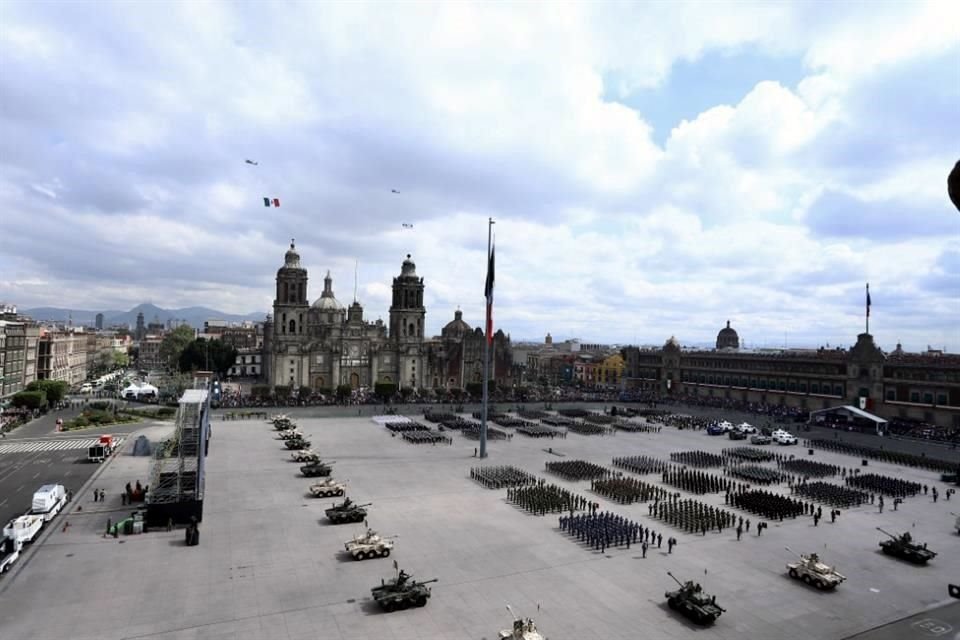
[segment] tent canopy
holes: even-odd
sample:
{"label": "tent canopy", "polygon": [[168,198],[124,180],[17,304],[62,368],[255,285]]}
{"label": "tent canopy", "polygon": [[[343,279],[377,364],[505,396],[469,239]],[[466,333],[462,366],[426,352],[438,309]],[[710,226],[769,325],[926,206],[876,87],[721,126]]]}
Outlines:
{"label": "tent canopy", "polygon": [[840,406],[823,409],[810,412],[810,420],[813,421],[815,416],[823,414],[844,413],[848,416],[853,418],[857,418],[870,421],[877,425],[882,425],[887,424],[887,420],[851,405]]}

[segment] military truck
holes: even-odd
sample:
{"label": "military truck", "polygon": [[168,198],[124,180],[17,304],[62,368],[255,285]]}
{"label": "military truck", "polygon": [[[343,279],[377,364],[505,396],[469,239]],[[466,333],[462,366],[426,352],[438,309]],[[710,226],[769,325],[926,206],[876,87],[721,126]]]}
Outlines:
{"label": "military truck", "polygon": [[879,543],[883,553],[909,561],[916,564],[924,564],[936,557],[937,553],[928,549],[926,543],[920,544],[915,544],[910,533],[906,532],[899,536],[895,536],[878,527],[877,530],[889,536],[890,540],[884,540]]}
{"label": "military truck", "polygon": [[361,522],[365,520],[367,513],[365,507],[369,506],[373,503],[356,504],[348,496],[341,504],[333,506],[325,510],[325,514],[332,524],[339,524]]}
{"label": "military truck", "polygon": [[799,561],[786,564],[790,578],[800,580],[821,590],[832,590],[846,579],[843,575],[837,572],[834,568],[822,563],[815,552],[808,555],[797,554],[787,547],[786,550],[798,556]]}
{"label": "military truck", "polygon": [[345,492],[346,486],[344,483],[338,482],[329,476],[327,479],[318,483],[314,484],[309,487],[311,494],[315,497],[322,497],[343,496]]}
{"label": "military truck", "polygon": [[[404,571],[398,569],[397,577],[386,581],[381,578],[381,585],[371,589],[372,598],[387,612],[405,609],[412,606],[419,607],[425,606],[431,595],[431,589],[425,585],[439,581],[437,578],[424,581],[417,581]],[[396,560],[393,566],[397,569]]]}
{"label": "military truck", "polygon": [[392,537],[384,537],[379,535],[375,530],[368,528],[365,534],[356,536],[351,540],[345,541],[345,549],[355,560],[363,560],[368,558],[389,557],[393,548],[394,544]]}
{"label": "military truck", "polygon": [[307,477],[322,477],[329,476],[332,472],[332,465],[336,463],[334,461],[324,462],[318,459],[300,467],[300,470],[303,475]]}
{"label": "military truck", "polygon": [[508,610],[514,618],[512,629],[505,630],[501,630],[498,635],[498,640],[547,640],[544,636],[539,633],[533,620],[529,618],[523,619],[517,616],[509,605],[506,606]]}
{"label": "military truck", "polygon": [[300,450],[309,448],[311,446],[311,442],[302,438],[303,437],[297,437],[284,441],[284,443],[288,449],[295,450]]}
{"label": "military truck", "polygon": [[308,463],[320,461],[320,455],[311,449],[304,449],[291,452],[291,458],[296,462],[306,462]]}
{"label": "military truck", "polygon": [[716,603],[716,598],[703,591],[699,583],[695,584],[692,580],[682,584],[672,573],[667,572],[679,585],[681,589],[665,592],[668,606],[698,624],[705,625],[713,623],[725,610]]}

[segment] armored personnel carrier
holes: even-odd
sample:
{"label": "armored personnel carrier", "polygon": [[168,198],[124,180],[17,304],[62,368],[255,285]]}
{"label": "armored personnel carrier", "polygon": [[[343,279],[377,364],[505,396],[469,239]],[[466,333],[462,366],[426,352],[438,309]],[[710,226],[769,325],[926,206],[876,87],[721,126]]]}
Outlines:
{"label": "armored personnel carrier", "polygon": [[324,477],[329,476],[332,472],[332,465],[336,463],[332,461],[328,462],[323,462],[318,459],[300,467],[300,470],[303,475],[307,477]]}
{"label": "armored personnel carrier", "polygon": [[814,553],[808,555],[797,554],[787,547],[786,550],[798,556],[799,561],[786,564],[790,578],[800,580],[821,590],[832,590],[847,578],[833,568],[821,562],[818,555]]}
{"label": "armored personnel carrier", "polygon": [[311,442],[301,437],[297,437],[286,440],[284,443],[288,449],[295,450],[300,450],[309,448],[311,446]]}
{"label": "armored personnel carrier", "polygon": [[313,496],[318,497],[325,497],[340,496],[344,495],[346,487],[344,483],[338,482],[329,476],[327,479],[316,484],[311,485],[309,489]]}
{"label": "armored personnel carrier", "polygon": [[288,429],[279,431],[278,436],[283,440],[288,440],[298,438],[303,438],[304,434],[295,427]]}
{"label": "armored personnel carrier", "polygon": [[365,507],[369,506],[373,503],[356,504],[348,497],[341,503],[325,510],[326,517],[334,524],[339,524],[361,522],[365,520],[367,513]]}
{"label": "armored personnel carrier", "polygon": [[365,534],[356,536],[351,540],[345,542],[345,549],[355,560],[363,560],[369,558],[384,557],[388,557],[391,553],[394,543],[391,537],[386,537],[380,536],[377,532],[372,529],[368,528]]}
{"label": "armored personnel carrier", "polygon": [[877,529],[891,538],[888,540],[884,540],[879,543],[883,553],[909,561],[916,564],[924,564],[936,557],[937,553],[927,549],[926,543],[922,544],[915,544],[910,533],[906,532],[899,536],[895,536],[878,527]]}
{"label": "armored personnel carrier", "polygon": [[294,423],[288,416],[282,415],[284,416],[277,416],[271,419],[271,422],[276,430],[282,430],[292,428],[296,425]]}
{"label": "armored personnel carrier", "polygon": [[513,612],[512,608],[508,604],[507,608],[514,618],[512,629],[506,630],[501,630],[498,635],[498,640],[547,640],[544,636],[539,633],[533,620],[529,618],[523,619],[519,617]]}
{"label": "armored personnel carrier", "polygon": [[716,597],[710,595],[703,591],[701,586],[691,581],[682,584],[672,573],[667,572],[681,588],[674,591],[669,591],[665,593],[669,607],[698,624],[705,625],[713,623],[725,610],[716,603]]}
{"label": "armored personnel carrier", "polygon": [[387,612],[412,607],[424,607],[431,595],[431,589],[425,585],[439,581],[435,579],[423,581],[416,581],[408,574],[402,570],[398,570],[397,577],[386,581],[381,580],[381,585],[371,589],[372,598]]}
{"label": "armored personnel carrier", "polygon": [[296,462],[306,462],[308,463],[320,461],[320,455],[310,449],[304,449],[291,452],[291,458]]}

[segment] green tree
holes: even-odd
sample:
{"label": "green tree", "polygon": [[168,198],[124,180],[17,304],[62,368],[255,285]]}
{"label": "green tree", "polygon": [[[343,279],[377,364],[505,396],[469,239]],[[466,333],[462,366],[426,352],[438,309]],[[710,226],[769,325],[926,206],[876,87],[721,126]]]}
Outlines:
{"label": "green tree", "polygon": [[342,402],[351,396],[353,389],[349,384],[342,384],[336,387],[336,396],[338,400]]}
{"label": "green tree", "polygon": [[115,351],[115,349],[112,353],[113,357],[113,369],[127,367],[129,363],[129,358],[127,352]]}
{"label": "green tree", "polygon": [[186,325],[183,325],[178,327],[164,337],[160,347],[160,356],[162,361],[166,363],[168,368],[173,368],[177,366],[180,360],[180,356],[189,343],[194,340],[195,334],[194,329]]}
{"label": "green tree", "polygon": [[235,363],[237,355],[237,349],[219,340],[208,340],[204,338],[199,338],[188,343],[181,352],[178,362],[180,372],[187,372],[199,370],[209,370],[215,372],[221,377],[225,377],[229,370]]}
{"label": "green tree", "polygon": [[27,408],[32,410],[39,409],[46,407],[48,401],[46,395],[43,391],[32,390],[16,393],[12,399],[12,404],[16,407]]}
{"label": "green tree", "polygon": [[271,397],[272,388],[268,385],[254,385],[251,389],[251,395],[256,398],[261,399],[265,399]]}
{"label": "green tree", "polygon": [[374,386],[374,394],[384,403],[388,402],[396,393],[398,388],[396,383],[388,382],[377,382]]}
{"label": "green tree", "polygon": [[94,357],[90,370],[91,376],[98,377],[109,372],[113,367],[114,358],[111,350],[100,350]]}
{"label": "green tree", "polygon": [[57,380],[35,380],[28,384],[26,391],[33,392],[40,392],[44,393],[46,405],[53,406],[62,401],[68,389],[68,385],[66,382]]}
{"label": "green tree", "polygon": [[313,392],[313,390],[308,386],[304,385],[299,387],[298,392],[298,397],[301,401],[305,401],[309,399]]}

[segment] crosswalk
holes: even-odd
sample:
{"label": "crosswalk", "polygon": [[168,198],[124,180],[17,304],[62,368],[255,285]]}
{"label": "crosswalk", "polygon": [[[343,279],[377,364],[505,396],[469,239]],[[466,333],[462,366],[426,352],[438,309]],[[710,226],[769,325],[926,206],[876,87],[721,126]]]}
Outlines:
{"label": "crosswalk", "polygon": [[[59,451],[83,449],[84,450],[98,443],[100,437],[91,438],[53,439],[11,442],[0,444],[0,454],[41,452],[50,451]],[[114,438],[115,448],[119,448],[125,437],[119,436]]]}

